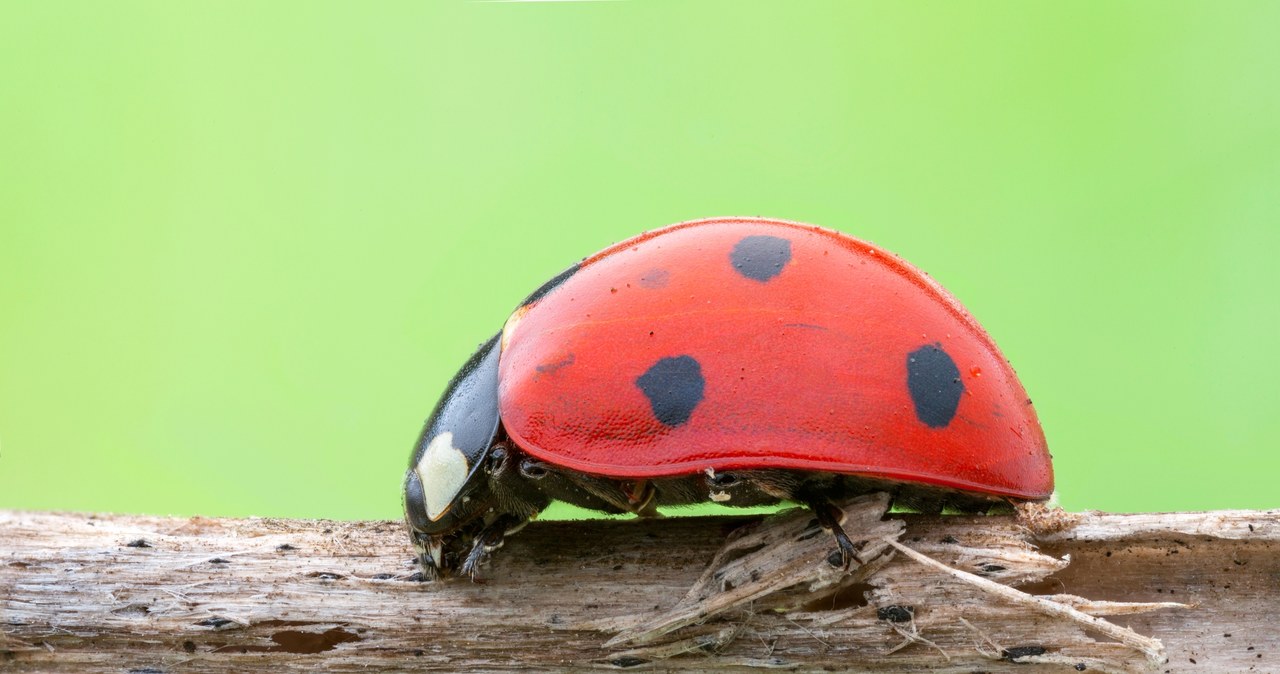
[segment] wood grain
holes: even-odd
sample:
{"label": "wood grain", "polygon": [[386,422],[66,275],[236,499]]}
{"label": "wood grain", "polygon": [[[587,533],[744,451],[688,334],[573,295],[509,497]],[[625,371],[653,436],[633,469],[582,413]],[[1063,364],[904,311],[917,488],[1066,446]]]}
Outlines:
{"label": "wood grain", "polygon": [[[401,523],[189,518],[0,511],[0,672],[22,672],[457,671],[624,669],[639,671],[744,671],[761,667],[794,671],[1072,672],[1077,671],[1280,672],[1280,511],[1228,511],[1156,515],[1068,514],[1032,509],[1020,518],[894,515],[881,522],[872,502],[845,508],[859,525],[868,555],[846,577],[826,564],[829,542],[804,512],[755,517],[535,523],[509,541],[480,582],[414,583],[410,550]],[[1019,604],[896,551],[892,541],[958,572],[1015,588],[1034,601],[1052,601],[1161,642],[1168,661],[1157,666],[1140,650],[1069,619]]]}

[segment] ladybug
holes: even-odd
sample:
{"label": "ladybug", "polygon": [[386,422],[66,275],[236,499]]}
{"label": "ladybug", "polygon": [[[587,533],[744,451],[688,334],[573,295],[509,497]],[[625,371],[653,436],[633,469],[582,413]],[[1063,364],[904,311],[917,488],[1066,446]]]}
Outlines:
{"label": "ladybug", "polygon": [[755,218],[717,218],[680,223],[623,241],[575,264],[531,293],[453,378],[422,431],[403,483],[404,513],[425,579],[458,572],[474,577],[491,552],[555,500],[599,511],[657,517],[657,507],[712,502],[741,507],[790,501],[807,506],[834,538],[832,565],[847,565],[856,552],[833,501],[862,493],[888,491],[898,505],[925,511],[985,512],[994,506],[1049,498],[1054,488],[1050,455],[1034,409],[1013,370],[976,320],[940,285],[895,255],[838,231],[792,222]]}

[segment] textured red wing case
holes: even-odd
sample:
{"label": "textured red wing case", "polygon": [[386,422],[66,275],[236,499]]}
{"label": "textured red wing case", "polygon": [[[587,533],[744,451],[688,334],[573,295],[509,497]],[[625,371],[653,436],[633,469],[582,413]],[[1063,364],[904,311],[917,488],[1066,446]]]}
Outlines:
{"label": "textured red wing case", "polygon": [[987,334],[953,297],[919,271],[873,245],[824,228],[762,219],[720,219],[683,223],[642,235],[600,252],[538,293],[508,320],[500,363],[500,414],[507,432],[520,447],[542,460],[584,472],[617,477],[658,477],[715,470],[781,468],[868,475],[1028,499],[1048,498],[1054,488],[1050,458],[1035,412],[1016,376]]}

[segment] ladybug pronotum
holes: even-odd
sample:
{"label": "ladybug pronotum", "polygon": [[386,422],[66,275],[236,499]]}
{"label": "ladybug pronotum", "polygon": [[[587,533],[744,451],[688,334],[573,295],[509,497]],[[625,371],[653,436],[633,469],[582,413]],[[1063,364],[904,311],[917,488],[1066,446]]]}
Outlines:
{"label": "ladybug pronotum", "polygon": [[932,512],[945,507],[973,513],[1017,501],[1048,499],[1053,490],[1052,466],[1041,426],[1018,378],[987,334],[954,297],[920,271],[876,246],[826,228],[769,219],[727,218],[685,222],[646,233],[603,250],[564,271],[531,294],[455,376],[426,423],[402,485],[406,518],[425,578],[460,572],[474,577],[488,555],[554,500],[608,513],[657,514],[657,507],[712,502],[741,507],[792,501],[810,507],[847,564],[855,552],[833,501],[871,491],[888,491],[899,505]]}

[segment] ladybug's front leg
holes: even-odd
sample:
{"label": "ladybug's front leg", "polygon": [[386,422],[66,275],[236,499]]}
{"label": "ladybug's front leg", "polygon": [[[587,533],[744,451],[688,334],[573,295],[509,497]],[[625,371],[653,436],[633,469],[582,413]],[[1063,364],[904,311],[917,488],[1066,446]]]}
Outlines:
{"label": "ladybug's front leg", "polygon": [[520,518],[510,513],[506,513],[499,516],[492,522],[484,527],[475,537],[470,551],[467,555],[461,567],[462,572],[475,580],[481,567],[487,559],[490,554],[502,547],[506,536],[516,533],[527,524],[528,520]]}

